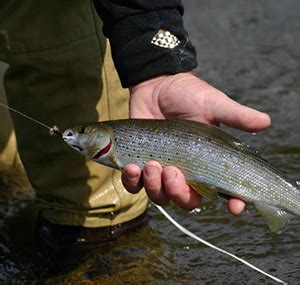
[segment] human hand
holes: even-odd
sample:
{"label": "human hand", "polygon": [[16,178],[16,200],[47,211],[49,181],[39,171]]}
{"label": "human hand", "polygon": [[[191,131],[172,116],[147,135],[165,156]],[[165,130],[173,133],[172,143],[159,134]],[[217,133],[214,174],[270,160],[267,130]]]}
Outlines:
{"label": "human hand", "polygon": [[[141,83],[130,89],[131,96],[130,101],[130,118],[167,119],[178,118],[196,121],[216,125],[222,123],[232,127],[251,132],[256,132],[267,128],[271,122],[268,115],[242,105],[232,100],[222,92],[190,73],[179,73],[181,74],[160,76]],[[182,208],[190,210],[198,206],[200,202],[201,198],[197,193],[188,186],[182,173],[179,169],[173,166],[162,168],[158,162],[154,161],[149,161],[142,170],[138,166],[131,164],[126,166],[123,171],[122,180],[125,187],[130,193],[136,193],[144,186],[148,196],[154,203],[162,205],[172,200]],[[231,197],[228,201],[229,210],[235,215],[239,214],[244,210],[245,204],[242,200]]]}

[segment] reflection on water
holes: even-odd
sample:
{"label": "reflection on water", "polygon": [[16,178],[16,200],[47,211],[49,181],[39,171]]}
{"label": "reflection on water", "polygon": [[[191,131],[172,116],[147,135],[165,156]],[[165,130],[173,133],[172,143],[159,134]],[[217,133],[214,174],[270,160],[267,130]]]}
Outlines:
{"label": "reflection on water", "polygon": [[[185,21],[198,51],[199,65],[197,71],[201,76],[226,92],[240,102],[267,112],[272,116],[273,126],[268,130],[255,136],[232,130],[230,132],[259,149],[262,155],[288,175],[300,178],[300,107],[299,64],[300,50],[298,34],[300,22],[298,13],[300,4],[298,0],[280,1],[223,1],[185,0],[186,12]],[[4,283],[87,284],[95,282],[102,284],[273,284],[265,277],[239,263],[192,240],[179,232],[153,208],[150,209],[150,220],[148,225],[115,243],[95,248],[89,258],[72,272],[51,274],[47,264],[40,255],[33,241],[35,209],[31,204],[32,196],[20,173],[13,174],[2,171],[0,177],[0,224],[1,228],[0,251],[0,282]],[[172,206],[167,209],[177,221],[203,238],[241,257],[292,284],[300,284],[300,219],[294,219],[286,232],[281,235],[271,234],[259,215],[251,205],[241,217],[234,218],[227,212],[226,205],[221,202],[215,203],[204,201],[200,210],[189,213]]]}

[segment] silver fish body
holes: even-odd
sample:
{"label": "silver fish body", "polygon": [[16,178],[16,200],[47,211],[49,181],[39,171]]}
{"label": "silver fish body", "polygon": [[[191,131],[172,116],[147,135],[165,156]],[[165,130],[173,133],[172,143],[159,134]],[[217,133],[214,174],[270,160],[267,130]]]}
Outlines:
{"label": "silver fish body", "polygon": [[235,138],[215,127],[184,120],[128,120],[109,121],[87,124],[69,129],[65,131],[63,137],[65,141],[88,158],[105,165],[120,169],[131,162],[143,167],[148,160],[158,160],[163,166],[174,165],[181,169],[190,185],[203,196],[215,197],[217,192],[237,197],[249,202],[253,202],[268,224],[272,231],[278,231],[285,227],[291,217],[300,215],[300,190],[282,174],[254,152],[247,146]]}

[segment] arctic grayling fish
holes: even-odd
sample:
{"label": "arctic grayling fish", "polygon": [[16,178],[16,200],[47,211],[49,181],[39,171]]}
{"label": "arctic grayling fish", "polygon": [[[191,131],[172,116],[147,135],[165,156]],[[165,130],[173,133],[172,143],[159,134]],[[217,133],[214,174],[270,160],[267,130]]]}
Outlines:
{"label": "arctic grayling fish", "polygon": [[[181,231],[189,236],[194,239],[208,246],[237,260],[249,267],[266,276],[277,282],[284,284],[288,284],[280,279],[272,275],[253,265],[239,257],[220,248],[219,248],[195,235],[179,224],[159,206],[155,205],[164,216]],[[57,126],[51,127],[25,114],[0,102],[0,106],[4,107],[42,126],[48,129],[51,135],[57,135],[62,137],[62,133],[59,130]],[[97,155],[103,155],[109,152],[113,143],[109,143],[106,147],[97,153]],[[84,132],[86,128],[81,128],[79,132]],[[77,147],[77,149],[82,153],[83,149]],[[72,147],[76,148],[76,144]],[[71,135],[70,131],[68,134]]]}
{"label": "arctic grayling fish", "polygon": [[240,198],[248,202],[253,202],[272,231],[278,232],[286,226],[292,216],[300,215],[300,190],[282,174],[240,141],[219,129],[208,125],[182,120],[163,120],[128,119],[123,120],[89,123],[64,130],[63,138],[70,146],[90,159],[113,168],[120,169],[131,162],[143,167],[148,160],[158,160],[163,166],[174,165],[182,170],[189,185],[203,196],[211,198],[215,198],[220,193]]}

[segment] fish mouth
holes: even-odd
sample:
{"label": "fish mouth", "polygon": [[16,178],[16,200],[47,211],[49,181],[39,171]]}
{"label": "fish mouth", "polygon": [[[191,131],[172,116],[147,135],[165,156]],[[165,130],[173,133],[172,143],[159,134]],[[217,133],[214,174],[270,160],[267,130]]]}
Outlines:
{"label": "fish mouth", "polygon": [[[63,136],[63,140],[70,146],[74,149],[80,152],[84,151],[82,150],[84,149],[80,146],[76,144],[76,140],[74,138],[64,134]],[[67,132],[66,130],[65,133]]]}
{"label": "fish mouth", "polygon": [[81,152],[83,151],[83,148],[77,145],[71,144],[69,145],[76,150],[77,150]]}

